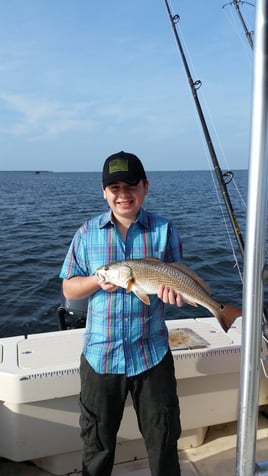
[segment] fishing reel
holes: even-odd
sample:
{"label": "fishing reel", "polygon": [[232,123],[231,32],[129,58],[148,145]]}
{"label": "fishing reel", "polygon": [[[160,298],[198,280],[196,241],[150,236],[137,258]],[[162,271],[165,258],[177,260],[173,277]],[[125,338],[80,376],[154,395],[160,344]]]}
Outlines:
{"label": "fishing reel", "polygon": [[66,330],[73,329],[84,328],[86,324],[86,320],[88,303],[88,298],[80,299],[68,299],[64,297],[63,293],[61,293],[61,303],[57,310],[58,324],[59,330]]}

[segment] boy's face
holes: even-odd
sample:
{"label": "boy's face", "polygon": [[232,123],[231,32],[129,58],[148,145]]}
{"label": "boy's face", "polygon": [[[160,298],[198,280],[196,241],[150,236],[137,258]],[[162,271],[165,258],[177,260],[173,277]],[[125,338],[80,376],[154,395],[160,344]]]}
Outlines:
{"label": "boy's face", "polygon": [[121,181],[113,184],[108,185],[103,191],[103,195],[112,211],[115,218],[119,220],[124,219],[130,220],[131,222],[135,220],[143,203],[145,196],[148,192],[148,181],[141,180],[137,185],[133,186]]}

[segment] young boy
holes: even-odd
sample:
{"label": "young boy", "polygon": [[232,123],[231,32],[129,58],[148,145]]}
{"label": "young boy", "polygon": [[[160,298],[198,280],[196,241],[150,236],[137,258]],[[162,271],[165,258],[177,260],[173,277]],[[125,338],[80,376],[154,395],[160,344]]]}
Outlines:
{"label": "young boy", "polygon": [[89,298],[86,329],[85,329],[80,371],[81,383],[81,414],[80,418],[81,434],[84,443],[83,458],[83,476],[110,476],[112,472],[117,434],[122,417],[127,393],[131,393],[139,427],[145,441],[152,476],[180,476],[177,448],[177,443],[181,430],[173,360],[168,344],[168,334],[164,319],[164,303],[183,305],[182,297],[166,287],[161,287],[157,296],[150,296],[151,306],[146,306],[133,294],[111,284],[98,283],[95,273],[97,268],[112,261],[150,257],[155,257],[167,262],[181,261],[181,243],[177,232],[172,222],[156,214],[145,211],[142,207],[149,185],[142,163],[136,155],[122,151],[108,157],[103,165],[102,185],[103,195],[109,206],[109,211],[86,222],[75,234],[64,262],[60,276],[63,280],[63,291],[66,298],[71,299]]}

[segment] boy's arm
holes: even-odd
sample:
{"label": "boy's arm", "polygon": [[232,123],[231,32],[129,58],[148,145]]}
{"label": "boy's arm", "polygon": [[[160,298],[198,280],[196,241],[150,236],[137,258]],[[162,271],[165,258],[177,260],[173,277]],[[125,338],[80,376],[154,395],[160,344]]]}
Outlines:
{"label": "boy's arm", "polygon": [[109,283],[99,283],[95,274],[91,276],[77,276],[67,279],[63,279],[63,293],[66,299],[82,299],[94,293],[101,288],[106,291],[110,292],[114,291],[119,288]]}

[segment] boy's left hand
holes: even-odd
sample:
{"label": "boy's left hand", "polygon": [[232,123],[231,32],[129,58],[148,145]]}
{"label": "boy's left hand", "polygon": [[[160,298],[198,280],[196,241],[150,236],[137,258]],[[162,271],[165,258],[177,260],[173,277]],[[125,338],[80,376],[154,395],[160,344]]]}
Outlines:
{"label": "boy's left hand", "polygon": [[175,304],[179,307],[183,306],[185,302],[181,294],[180,293],[176,293],[173,289],[166,286],[160,286],[159,290],[158,291],[158,298],[162,300],[165,304],[169,304],[173,305]]}

